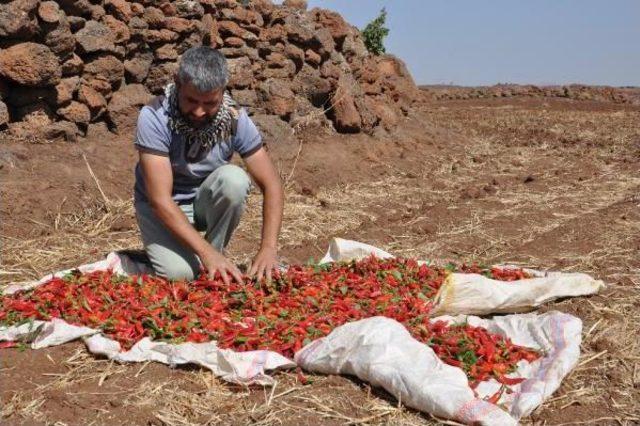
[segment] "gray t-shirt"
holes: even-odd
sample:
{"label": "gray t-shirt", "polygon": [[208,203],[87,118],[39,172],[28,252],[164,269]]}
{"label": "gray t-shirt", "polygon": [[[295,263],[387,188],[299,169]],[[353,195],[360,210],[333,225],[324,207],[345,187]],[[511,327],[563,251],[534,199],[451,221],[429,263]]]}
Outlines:
{"label": "gray t-shirt", "polygon": [[[262,139],[258,130],[244,109],[240,110],[235,133],[229,140],[214,145],[210,152],[202,160],[192,163],[188,163],[185,157],[185,142],[183,137],[169,128],[168,121],[168,102],[166,98],[156,98],[153,102],[142,108],[138,118],[135,145],[139,151],[170,157],[173,174],[173,183],[172,196],[173,200],[180,204],[192,202],[199,187],[209,174],[219,167],[229,162],[236,151],[243,159],[258,151],[262,146]],[[136,164],[135,173],[135,182],[134,201],[147,201],[145,186],[140,164]]]}

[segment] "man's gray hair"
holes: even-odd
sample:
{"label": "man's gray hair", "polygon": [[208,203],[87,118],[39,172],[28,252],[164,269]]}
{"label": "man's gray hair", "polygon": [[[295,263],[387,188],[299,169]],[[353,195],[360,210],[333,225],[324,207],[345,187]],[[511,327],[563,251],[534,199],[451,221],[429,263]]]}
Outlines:
{"label": "man's gray hair", "polygon": [[200,46],[188,49],[182,56],[180,62],[177,76],[180,83],[190,83],[200,92],[207,92],[221,88],[226,86],[229,80],[227,65],[224,55],[215,49],[207,46]]}

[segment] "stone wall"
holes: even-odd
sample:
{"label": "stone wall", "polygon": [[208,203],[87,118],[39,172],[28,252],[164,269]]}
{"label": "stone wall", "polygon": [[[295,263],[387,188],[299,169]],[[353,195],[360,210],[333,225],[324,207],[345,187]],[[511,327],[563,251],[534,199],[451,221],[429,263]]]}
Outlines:
{"label": "stone wall", "polygon": [[420,86],[431,99],[438,100],[456,100],[502,98],[564,98],[574,100],[604,102],[623,104],[640,105],[640,89],[582,85],[578,84],[551,86],[521,85],[511,84],[501,84],[492,86],[472,87],[450,86]]}
{"label": "stone wall", "polygon": [[345,22],[338,13],[320,9],[307,10],[305,1],[287,0],[281,7],[266,0],[176,0],[56,0],[16,0],[0,5],[0,128],[16,134],[40,132],[46,137],[66,136],[68,140],[95,123],[106,123],[113,132],[129,131],[135,124],[138,109],[172,80],[180,55],[190,47],[203,44],[218,48],[228,59],[232,77],[229,87],[234,98],[251,112],[276,116],[290,125],[333,125],[338,132],[369,132],[378,126],[392,129],[420,95],[404,64],[392,56],[373,57],[367,52],[358,30]]}

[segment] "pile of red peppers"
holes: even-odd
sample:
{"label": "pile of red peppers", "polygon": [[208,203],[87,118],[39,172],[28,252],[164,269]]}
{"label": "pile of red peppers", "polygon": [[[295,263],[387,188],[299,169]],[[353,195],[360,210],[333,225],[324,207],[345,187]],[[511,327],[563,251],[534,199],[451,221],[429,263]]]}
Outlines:
{"label": "pile of red peppers", "polygon": [[384,316],[395,319],[405,325],[413,337],[430,346],[445,363],[464,369],[473,388],[481,381],[493,378],[506,385],[518,383],[522,379],[511,379],[505,376],[514,371],[519,360],[533,361],[542,356],[538,351],[513,344],[510,339],[467,324],[448,325],[442,321],[430,322],[429,317],[436,294],[448,275],[453,271],[480,273],[497,280],[510,281],[530,277],[522,270],[447,265],[443,267],[429,266],[410,259],[381,259],[370,257],[363,260],[322,265],[295,265],[275,274],[271,281],[256,281],[246,277],[244,282],[225,285],[220,278],[208,279],[204,274],[194,281],[171,281],[148,275],[126,277],[103,271],[82,274],[76,270],[62,278],[55,278],[32,290],[0,297],[0,325],[14,325],[34,320],[62,319],[71,324],[100,329],[104,334],[120,343],[123,350],[127,350],[143,337],[175,343],[217,341],[220,347],[241,351],[268,349],[292,358],[294,353],[313,340],[327,335],[335,328],[348,322],[375,316]]}

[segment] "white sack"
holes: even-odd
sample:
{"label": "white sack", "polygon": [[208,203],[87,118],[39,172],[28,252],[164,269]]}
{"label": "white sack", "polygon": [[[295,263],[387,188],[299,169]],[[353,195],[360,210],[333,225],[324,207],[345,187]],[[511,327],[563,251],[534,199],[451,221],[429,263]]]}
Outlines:
{"label": "white sack", "polygon": [[526,377],[522,383],[511,386],[512,394],[504,393],[498,403],[509,412],[481,399],[490,396],[500,389],[500,384],[494,380],[480,383],[476,389],[478,396],[474,394],[462,369],[448,365],[441,361],[430,348],[411,337],[406,328],[394,320],[383,317],[365,319],[338,327],[327,336],[311,343],[295,354],[295,361],[306,370],[327,374],[350,374],[386,390],[407,406],[441,417],[455,420],[467,424],[517,424],[516,420],[529,414],[558,388],[562,379],[574,368],[578,360],[582,326],[581,319],[558,312],[550,312],[545,314],[513,315],[486,320],[475,317],[443,317],[432,319],[456,323],[467,321],[472,325],[486,327],[489,331],[510,337],[514,343],[545,351],[544,357],[532,363],[521,361],[517,372],[508,377]]}

